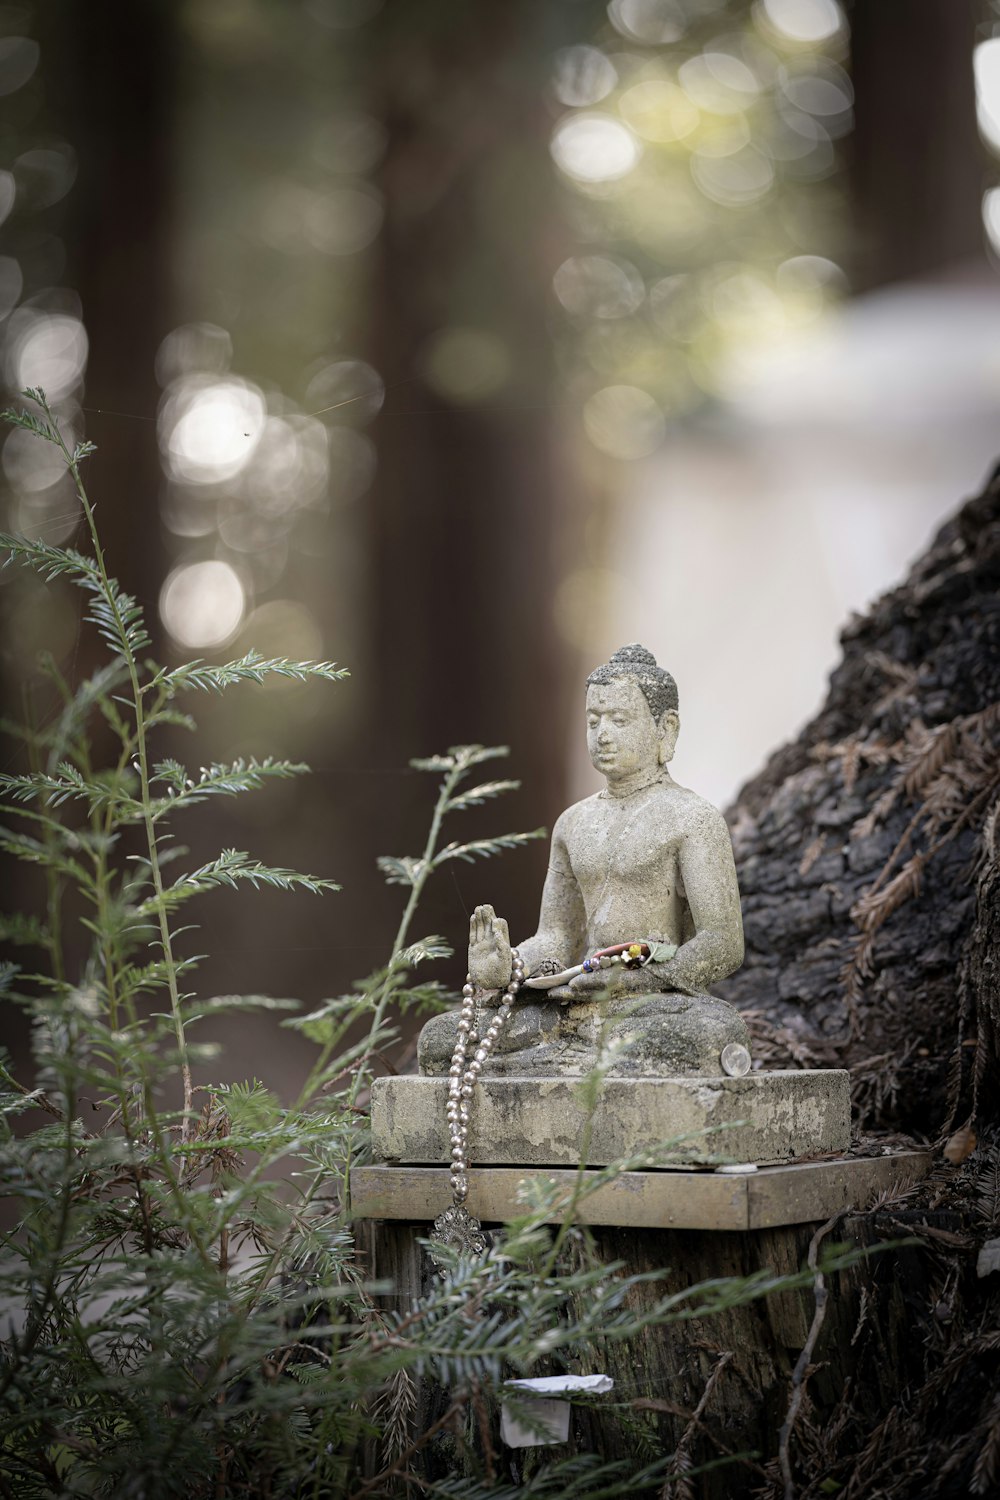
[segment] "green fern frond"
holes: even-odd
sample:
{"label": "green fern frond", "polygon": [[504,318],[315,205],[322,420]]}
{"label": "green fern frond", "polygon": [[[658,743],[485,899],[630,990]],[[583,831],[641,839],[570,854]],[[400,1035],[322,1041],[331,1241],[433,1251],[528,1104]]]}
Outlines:
{"label": "green fern frond", "polygon": [[341,889],[338,884],[330,880],[281,868],[271,867],[253,859],[245,852],[229,849],[223,851],[216,859],[181,877],[164,891],[162,898],[150,897],[136,908],[136,916],[143,917],[159,909],[161,903],[169,911],[201,891],[224,886],[235,890],[240,882],[247,882],[255,888],[263,886],[284,890],[303,889],[315,894]]}
{"label": "green fern frond", "polygon": [[384,875],[386,884],[414,887],[427,872],[428,868],[427,862],[417,857],[407,856],[398,857],[390,856],[379,856],[376,861],[377,867]]}
{"label": "green fern frond", "polygon": [[220,666],[196,660],[171,670],[161,669],[152,679],[146,690],[161,690],[169,699],[181,692],[195,689],[203,691],[222,691],[237,683],[247,681],[262,684],[268,676],[278,676],[300,681],[315,679],[338,682],[350,677],[349,671],[331,662],[300,662],[282,658],[267,658],[252,649],[242,658]]}
{"label": "green fern frond", "polygon": [[453,796],[446,804],[446,812],[460,811],[470,807],[482,805],[488,800],[520,788],[522,782],[508,779],[483,783]]}
{"label": "green fern frond", "polygon": [[454,950],[445,938],[438,935],[432,935],[409,944],[395,955],[393,962],[402,968],[410,969],[425,961],[452,958]]}
{"label": "green fern frond", "polygon": [[538,828],[529,832],[517,833],[476,840],[463,844],[451,843],[444,847],[435,857],[433,863],[435,867],[451,859],[459,859],[471,863],[477,858],[490,858],[506,849],[515,848],[547,836],[547,829]]}
{"label": "green fern frond", "polygon": [[491,759],[507,757],[510,752],[507,746],[487,747],[477,744],[450,747],[446,755],[435,755],[430,757],[411,759],[409,763],[413,769],[429,772],[457,772],[459,776],[464,775],[475,766]]}
{"label": "green fern frond", "polygon": [[9,943],[16,946],[27,946],[47,948],[51,940],[48,928],[36,916],[20,913],[0,914],[0,943]]}
{"label": "green fern frond", "polygon": [[229,764],[214,763],[208,768],[201,768],[197,779],[191,778],[185,767],[175,760],[167,760],[157,764],[149,781],[165,783],[169,789],[168,797],[153,800],[153,813],[155,818],[199,802],[212,795],[232,796],[258,789],[271,779],[289,779],[309,773],[309,767],[305,764],[267,757],[261,760],[251,757],[245,760],[241,757]]}

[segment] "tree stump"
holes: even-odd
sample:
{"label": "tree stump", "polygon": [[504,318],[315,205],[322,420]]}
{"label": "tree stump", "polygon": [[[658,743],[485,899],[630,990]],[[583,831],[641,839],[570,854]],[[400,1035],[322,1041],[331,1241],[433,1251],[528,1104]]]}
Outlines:
{"label": "tree stump", "polygon": [[[507,1449],[500,1440],[498,1409],[491,1403],[492,1444],[499,1478],[524,1482],[553,1456],[586,1451],[641,1467],[656,1457],[674,1454],[675,1488],[664,1493],[706,1500],[747,1500],[775,1477],[779,1457],[803,1432],[783,1432],[796,1391],[809,1417],[805,1440],[836,1428],[854,1386],[874,1389],[885,1407],[897,1401],[916,1372],[919,1345],[913,1339],[911,1300],[928,1294],[927,1263],[911,1247],[899,1247],[826,1275],[822,1281],[728,1308],[713,1315],[651,1328],[640,1338],[579,1354],[579,1373],[607,1373],[615,1381],[613,1392],[588,1406],[573,1406],[569,1444],[528,1449]],[[869,1217],[837,1216],[825,1224],[807,1223],[734,1233],[711,1230],[657,1230],[603,1226],[591,1230],[598,1255],[605,1264],[625,1263],[630,1273],[656,1272],[658,1279],[637,1285],[629,1294],[635,1311],[704,1280],[745,1277],[766,1268],[781,1276],[793,1275],[827,1243],[869,1248],[879,1240],[878,1224]],[[429,1291],[436,1271],[420,1241],[430,1231],[427,1223],[391,1221],[368,1222],[363,1233],[375,1277],[394,1286],[385,1303],[404,1313]],[[411,1476],[430,1481],[457,1477],[469,1461],[447,1428],[414,1459]],[[425,1382],[419,1388],[411,1430],[424,1433],[449,1409],[450,1393]]]}

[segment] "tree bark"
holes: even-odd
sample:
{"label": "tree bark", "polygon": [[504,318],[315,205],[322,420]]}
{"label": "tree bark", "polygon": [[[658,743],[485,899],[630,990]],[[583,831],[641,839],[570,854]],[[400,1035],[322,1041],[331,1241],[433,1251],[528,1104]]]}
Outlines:
{"label": "tree bark", "polygon": [[[849,623],[842,637],[844,654],[819,715],[741,791],[730,816],[742,892],[747,940],[747,961],[720,991],[749,1015],[760,1057],[770,1066],[846,1065],[852,1069],[860,1124],[933,1136],[970,1112],[975,1085],[996,1063],[998,1047],[997,983],[1000,952],[997,837],[1000,757],[1000,470],[983,491],[944,526],[904,583]],[[979,1086],[975,1102],[982,1115],[996,1117],[992,1092]]]}

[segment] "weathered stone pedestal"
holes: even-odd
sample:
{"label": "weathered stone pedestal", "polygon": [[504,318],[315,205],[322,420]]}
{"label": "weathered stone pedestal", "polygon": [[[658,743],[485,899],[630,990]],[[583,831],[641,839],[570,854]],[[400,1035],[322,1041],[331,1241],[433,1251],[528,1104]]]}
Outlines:
{"label": "weathered stone pedestal", "polygon": [[[658,1275],[629,1294],[649,1302],[709,1279],[798,1272],[819,1226],[844,1212],[833,1239],[858,1243],[873,1238],[869,1222],[849,1215],[927,1172],[930,1154],[912,1151],[867,1158],[850,1154],[847,1074],[830,1071],[750,1074],[743,1078],[608,1079],[592,1114],[583,1107],[575,1080],[487,1078],[476,1089],[470,1134],[469,1209],[487,1228],[525,1213],[520,1188],[525,1178],[543,1174],[563,1190],[553,1202],[552,1219],[570,1198],[584,1154],[588,1173],[645,1150],[660,1166],[622,1172],[582,1198],[576,1207],[601,1261]],[[643,1444],[671,1454],[682,1444],[687,1464],[713,1463],[727,1453],[773,1456],[788,1407],[791,1373],[809,1334],[815,1299],[808,1287],[727,1308],[713,1317],[653,1327],[641,1338],[603,1348],[599,1367],[615,1380],[614,1392],[600,1408],[574,1408],[569,1445],[539,1453],[593,1452],[634,1461],[640,1428]],[[371,1099],[375,1163],[353,1169],[350,1190],[361,1248],[369,1252],[373,1276],[392,1285],[386,1301],[405,1310],[431,1286],[434,1269],[420,1242],[450,1200],[445,1078],[401,1077],[378,1080]],[[830,1421],[867,1347],[860,1336],[869,1299],[894,1295],[899,1270],[892,1256],[879,1256],[828,1277],[826,1316],[809,1388],[815,1423]],[[690,1477],[690,1493],[704,1500],[739,1500],[761,1486],[759,1463],[745,1460]],[[875,1351],[879,1380],[890,1383],[906,1358],[903,1326],[900,1347]],[[427,1388],[414,1419],[423,1431],[442,1411],[443,1394]],[[448,1457],[427,1449],[419,1461],[429,1479],[449,1476]],[[718,1168],[725,1159],[758,1167],[736,1176]]]}
{"label": "weathered stone pedestal", "polygon": [[[656,1157],[649,1165],[679,1165],[725,1161],[764,1164],[847,1150],[850,1143],[849,1078],[844,1070],[752,1072],[741,1078],[707,1076],[608,1078],[591,1113],[581,1097],[580,1080],[572,1077],[535,1078],[485,1077],[477,1086],[469,1132],[469,1159],[474,1166],[578,1166],[584,1153],[587,1166],[600,1166],[647,1151]],[[451,1154],[446,1121],[448,1078],[401,1076],[378,1079],[373,1087],[372,1114],[373,1155],[381,1162],[448,1163]]]}

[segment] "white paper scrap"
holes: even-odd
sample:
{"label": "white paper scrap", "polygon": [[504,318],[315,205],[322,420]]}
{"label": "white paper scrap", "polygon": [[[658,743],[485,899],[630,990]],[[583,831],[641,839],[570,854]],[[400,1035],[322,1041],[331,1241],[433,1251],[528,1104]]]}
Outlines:
{"label": "white paper scrap", "polygon": [[565,1375],[519,1379],[511,1379],[504,1382],[504,1386],[540,1396],[549,1397],[589,1392],[596,1394],[606,1393],[613,1388],[613,1379],[605,1374],[581,1375]]}

